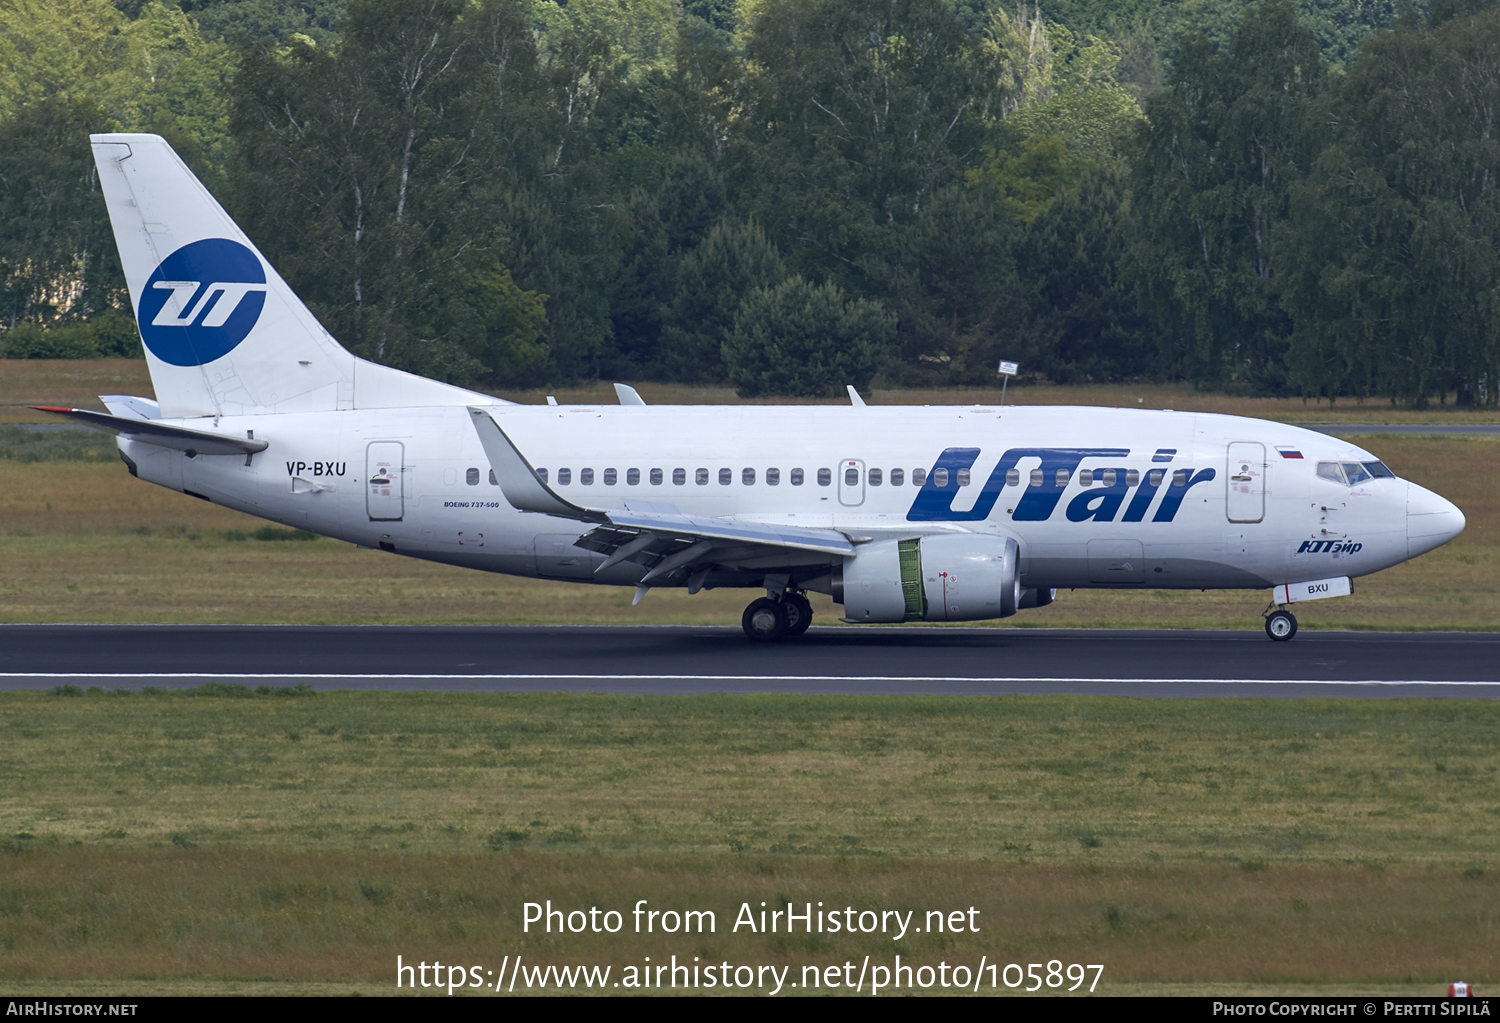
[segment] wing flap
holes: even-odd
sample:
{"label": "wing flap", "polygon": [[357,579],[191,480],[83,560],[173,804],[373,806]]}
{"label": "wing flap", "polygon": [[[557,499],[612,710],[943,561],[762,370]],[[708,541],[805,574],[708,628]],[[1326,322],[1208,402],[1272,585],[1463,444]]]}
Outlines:
{"label": "wing flap", "polygon": [[738,542],[841,556],[854,555],[854,545],[840,532],[830,529],[817,529],[724,519],[695,518],[685,515],[649,514],[612,510],[606,513],[611,524],[656,533],[655,534]]}

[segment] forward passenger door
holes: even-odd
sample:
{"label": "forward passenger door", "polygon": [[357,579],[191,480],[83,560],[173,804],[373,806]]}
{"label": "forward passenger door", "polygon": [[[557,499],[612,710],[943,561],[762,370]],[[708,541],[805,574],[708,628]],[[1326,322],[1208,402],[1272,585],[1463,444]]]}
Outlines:
{"label": "forward passenger door", "polygon": [[1228,447],[1226,512],[1229,521],[1244,523],[1261,522],[1264,518],[1266,470],[1265,445],[1255,442],[1232,442]]}

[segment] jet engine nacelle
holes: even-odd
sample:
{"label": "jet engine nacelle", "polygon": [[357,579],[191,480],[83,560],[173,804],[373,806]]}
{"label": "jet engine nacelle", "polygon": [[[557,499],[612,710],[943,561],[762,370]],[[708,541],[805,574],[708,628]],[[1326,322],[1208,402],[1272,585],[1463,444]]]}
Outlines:
{"label": "jet engine nacelle", "polygon": [[1014,539],[974,534],[948,534],[903,541],[884,541],[863,545],[854,557],[846,559],[842,571],[842,601],[845,607],[845,620],[863,623],[893,623],[907,621],[970,621],[998,619],[1016,614],[1021,598],[1018,545]]}

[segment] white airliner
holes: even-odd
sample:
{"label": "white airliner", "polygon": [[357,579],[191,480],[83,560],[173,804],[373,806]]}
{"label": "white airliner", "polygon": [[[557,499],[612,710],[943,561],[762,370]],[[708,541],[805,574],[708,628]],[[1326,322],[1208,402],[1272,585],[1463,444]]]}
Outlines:
{"label": "white airliner", "polygon": [[992,620],[1051,603],[1057,589],[1272,589],[1265,629],[1274,640],[1290,639],[1298,627],[1286,604],[1350,593],[1350,580],[1413,558],[1456,537],[1466,520],[1450,501],[1394,475],[1370,453],[1343,441],[1282,424],[1221,415],[1076,407],[866,407],[853,391],[851,407],[647,407],[631,388],[619,385],[620,405],[518,405],[357,359],[332,338],[166,143],[154,134],[92,135],[95,156],[157,397],[103,396],[111,415],[71,409],[46,409],[116,432],[122,458],[134,476],[206,501],[394,554],[516,575],[637,587],[740,588],[765,591],[744,611],[743,629],[755,641],[799,635],[812,621],[805,591],[831,594],[853,624]]}

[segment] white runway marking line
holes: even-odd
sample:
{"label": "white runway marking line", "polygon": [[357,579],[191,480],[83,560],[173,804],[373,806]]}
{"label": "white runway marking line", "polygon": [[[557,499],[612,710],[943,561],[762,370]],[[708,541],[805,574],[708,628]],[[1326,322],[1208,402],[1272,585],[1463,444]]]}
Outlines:
{"label": "white runway marking line", "polygon": [[502,681],[673,681],[846,682],[881,682],[898,683],[925,682],[1010,684],[1015,683],[1171,683],[1285,685],[1473,686],[1500,685],[1498,681],[1269,679],[1209,679],[1175,678],[897,676],[642,674],[436,674],[148,672],[124,673],[100,672],[0,672],[0,680],[21,679],[84,679],[139,680],[146,679],[267,680]]}

